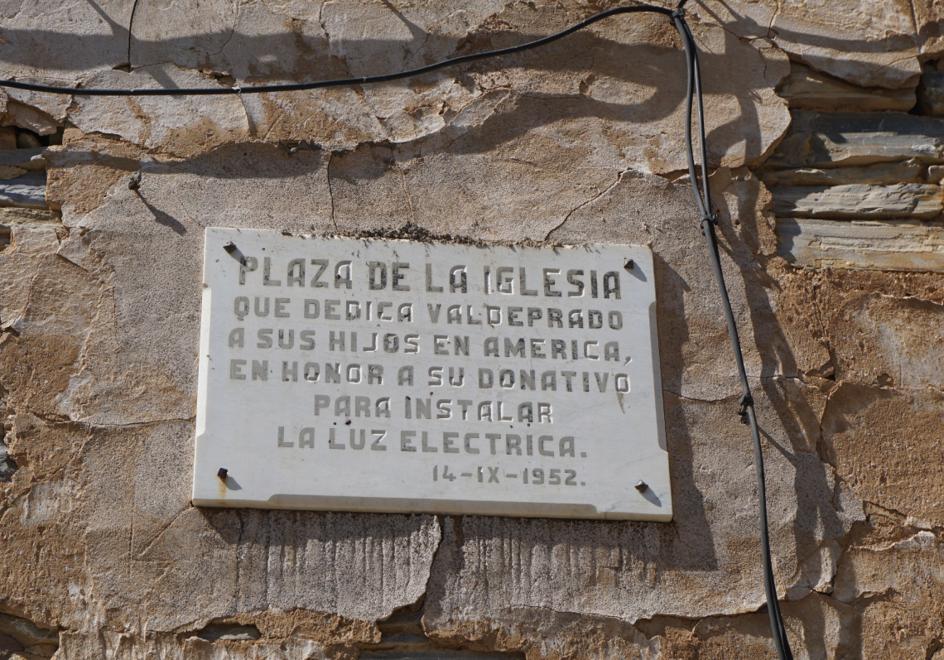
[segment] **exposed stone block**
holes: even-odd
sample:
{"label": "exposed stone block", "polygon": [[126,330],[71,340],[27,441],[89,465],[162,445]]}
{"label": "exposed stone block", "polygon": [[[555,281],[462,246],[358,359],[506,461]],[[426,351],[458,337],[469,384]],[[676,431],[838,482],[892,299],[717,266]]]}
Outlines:
{"label": "exposed stone block", "polygon": [[14,179],[23,175],[30,171],[43,171],[46,165],[42,149],[9,149],[0,151],[0,179]]}
{"label": "exposed stone block", "polygon": [[837,578],[834,597],[842,601],[856,605],[861,611],[856,618],[857,645],[863,652],[857,657],[892,658],[940,658],[940,622],[944,615],[944,545],[935,532],[906,527],[896,529],[892,538],[884,538],[873,529],[870,535],[849,548]]}
{"label": "exposed stone block", "polygon": [[934,389],[900,390],[843,383],[830,395],[822,420],[823,438],[837,470],[837,475],[862,499],[913,518],[923,526],[940,526],[944,520],[944,482],[939,477],[939,471],[928,467],[940,465],[944,459],[941,441],[941,408],[944,403],[944,394]]}
{"label": "exposed stone block", "polygon": [[777,305],[782,319],[794,319],[805,324],[807,332],[828,347],[833,371],[829,375],[835,382],[854,383],[880,388],[898,388],[903,390],[944,387],[944,370],[939,369],[944,360],[944,342],[928,341],[928,337],[936,338],[944,325],[944,289],[939,284],[941,277],[938,273],[866,270],[838,270],[790,269]]}
{"label": "exposed stone block", "polygon": [[794,120],[789,133],[767,164],[771,167],[782,168],[812,167],[816,168],[835,167],[842,165],[861,165],[879,162],[914,159],[927,163],[944,163],[944,119],[899,113],[815,113],[802,111],[794,113]]}
{"label": "exposed stone block", "polygon": [[[59,646],[58,635],[56,631],[36,625],[33,621],[8,614],[0,613],[0,655],[5,658],[24,658],[30,660],[37,658],[51,658]],[[19,652],[23,655],[6,655],[4,651]]]}
{"label": "exposed stone block", "polygon": [[936,116],[944,116],[944,72],[937,71],[931,68],[926,68],[922,74],[920,83],[918,87],[918,109],[924,114]]}
{"label": "exposed stone block", "polygon": [[919,49],[925,59],[932,59],[937,58],[944,53],[944,30],[941,25],[944,21],[944,6],[937,0],[912,0],[911,5],[917,31]]}
{"label": "exposed stone block", "polygon": [[29,172],[14,179],[0,181],[0,206],[13,206],[31,208],[46,208],[45,194],[46,178],[45,173]]}
{"label": "exposed stone block", "polygon": [[776,221],[780,254],[789,261],[798,265],[815,267],[880,269],[887,270],[944,272],[944,226],[937,224],[925,224],[913,221],[839,221],[819,219],[781,218]]}
{"label": "exposed stone block", "polygon": [[[890,184],[923,182],[924,166],[914,158],[904,161],[884,162],[870,165],[830,168],[806,168],[775,170],[767,170],[762,173],[763,180],[769,186],[791,185],[796,186],[831,186],[845,184]],[[933,183],[944,177],[944,171],[938,177],[938,169],[943,170],[941,166],[929,166],[927,178]]]}
{"label": "exposed stone block", "polygon": [[888,110],[895,111],[907,111],[914,107],[916,100],[914,89],[909,88],[895,89],[869,88],[858,86],[794,62],[791,68],[791,73],[778,87],[778,93],[787,99],[791,108],[824,111],[850,111],[854,112]]}
{"label": "exposed stone block", "polygon": [[[710,0],[697,8],[690,8],[702,16],[723,20],[731,32],[744,39],[756,39],[764,42],[771,41],[790,55],[791,59],[860,86],[896,89],[912,86],[920,71],[917,59],[919,38],[934,28],[933,18],[922,15],[923,20],[916,26],[914,9],[909,3],[861,2],[857,0],[838,0],[826,3],[805,1],[785,3],[774,0]],[[931,4],[935,0],[921,0]]]}
{"label": "exposed stone block", "polygon": [[779,216],[813,218],[827,218],[840,219],[865,218],[931,219],[942,213],[942,190],[938,185],[906,183],[893,185],[845,184],[833,186],[795,187],[779,187],[774,190],[774,210]]}

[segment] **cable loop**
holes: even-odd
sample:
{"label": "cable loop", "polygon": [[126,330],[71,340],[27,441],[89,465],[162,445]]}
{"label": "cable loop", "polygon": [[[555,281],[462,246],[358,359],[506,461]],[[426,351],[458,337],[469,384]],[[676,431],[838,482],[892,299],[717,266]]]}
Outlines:
{"label": "cable loop", "polygon": [[747,416],[748,408],[753,408],[754,401],[751,393],[744,393],[739,402],[738,414],[741,418],[742,423],[748,423]]}

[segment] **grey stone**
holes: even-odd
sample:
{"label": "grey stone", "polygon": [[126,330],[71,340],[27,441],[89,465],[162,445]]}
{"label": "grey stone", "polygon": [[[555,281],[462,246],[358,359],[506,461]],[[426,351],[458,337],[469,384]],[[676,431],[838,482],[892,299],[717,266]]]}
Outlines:
{"label": "grey stone", "polygon": [[15,461],[9,456],[8,449],[5,443],[0,438],[0,481],[10,481],[17,468]]}
{"label": "grey stone", "polygon": [[936,116],[944,116],[944,72],[939,72],[927,67],[922,74],[920,83],[918,87],[918,108],[924,114]]}
{"label": "grey stone", "polygon": [[796,112],[789,133],[768,162],[769,166],[780,168],[796,167],[833,167],[912,159],[927,163],[944,163],[944,120],[901,113],[820,113]]}
{"label": "grey stone", "polygon": [[909,221],[838,221],[818,219],[784,218],[776,222],[781,255],[793,264],[821,268],[849,268],[912,271],[944,272],[944,226]]}
{"label": "grey stone", "polygon": [[[33,98],[30,105],[11,98],[7,102],[6,111],[2,121],[7,124],[28,130],[38,135],[52,135],[60,128],[65,117],[64,107],[58,117],[53,117],[37,107],[44,105],[41,101],[49,98],[56,99],[68,99],[68,96],[54,95],[45,95],[45,99],[41,98]],[[35,97],[42,96],[37,93]]]}
{"label": "grey stone", "polygon": [[[594,32],[583,34],[581,47],[548,50],[541,58],[497,73],[487,66],[461,69],[422,79],[420,84],[393,83],[356,89],[317,90],[305,93],[173,99],[77,98],[69,120],[85,132],[114,135],[152,150],[183,157],[207,152],[223,144],[259,139],[314,144],[326,150],[349,152],[361,145],[406,145],[417,150],[456,143],[469,155],[484,153],[497,136],[515,136],[534,128],[536,117],[550,149],[571,151],[590,162],[653,172],[676,172],[686,167],[683,144],[675,138],[684,122],[684,64],[674,43],[650,47],[654,35],[666,34],[664,17],[640,17],[633,21],[600,23]],[[278,80],[311,77],[313,71],[326,76],[420,64],[419,55],[409,49],[414,32],[427,24],[436,37],[424,36],[423,58],[456,54],[462,40],[480,30],[486,43],[499,23],[505,39],[526,40],[586,16],[584,8],[573,7],[535,21],[536,12],[503,1],[463,10],[453,17],[404,9],[417,23],[411,26],[383,5],[326,3],[322,7],[257,3],[242,4],[236,13],[230,3],[210,2],[180,20],[193,28],[171,35],[163,21],[141,21],[142,39],[132,44],[133,53],[151,53],[131,71],[98,71],[85,76],[84,86],[200,86],[219,84],[213,73],[223,73],[249,85],[255,78]],[[709,52],[737,59],[741,64],[734,72],[721,66],[705,66],[706,86],[719,91],[706,96],[710,129],[717,134],[715,159],[730,167],[764,158],[790,119],[784,102],[772,90],[790,68],[785,56],[777,49],[754,49],[711,24],[696,24],[692,27]],[[649,66],[626,69],[616,62],[645,50]],[[142,14],[177,15],[175,7],[156,3]],[[291,20],[294,32],[285,34],[284,21]],[[266,27],[270,38],[251,37]],[[497,130],[491,139],[480,140],[480,134]],[[260,62],[259,49],[271,55]],[[528,160],[512,154],[526,168]],[[746,103],[755,111],[742,113]]]}
{"label": "grey stone", "polygon": [[[44,171],[46,166],[46,161],[44,156],[45,150],[41,148],[27,149],[10,149],[0,150],[0,168],[15,169],[24,173],[27,171]],[[2,177],[5,178],[16,178],[14,177]]]}
{"label": "grey stone", "polygon": [[[75,74],[111,69],[127,60],[128,27],[132,8],[130,4],[110,0],[71,7],[69,11],[63,11],[59,0],[37,0],[10,8],[3,13],[4,39],[0,47],[0,58],[4,63],[4,76],[66,85]],[[23,98],[28,96],[14,93],[16,97]]]}
{"label": "grey stone", "polygon": [[10,206],[40,209],[46,207],[45,189],[46,185],[46,177],[44,173],[38,172],[30,172],[14,179],[0,180],[0,206]]}
{"label": "grey stone", "polygon": [[930,184],[904,183],[895,185],[846,184],[831,186],[789,187],[779,187],[774,190],[774,210],[778,216],[816,218],[849,219],[891,218],[898,219],[931,219],[942,212],[942,191],[939,186]]}
{"label": "grey stone", "polygon": [[[756,609],[763,601],[755,537],[750,531],[755,524],[753,499],[738,500],[735,490],[710,486],[721,465],[738,465],[750,479],[750,446],[743,441],[743,428],[731,407],[736,400],[710,402],[686,400],[669,395],[666,401],[669,449],[676,458],[673,477],[679,503],[673,525],[658,527],[635,524],[599,525],[582,521],[531,521],[479,518],[449,519],[433,576],[425,620],[428,629],[451,629],[463,622],[490,620],[499,627],[518,610],[533,608],[609,617],[632,623],[661,614],[691,618],[703,617],[707,611],[730,614]],[[819,495],[843,490],[828,467],[809,454],[788,450],[790,454],[768,453],[768,485],[773,543],[782,588],[795,599],[830,582],[841,550],[837,540],[862,513],[847,492],[825,509]],[[797,449],[802,439],[783,437],[777,418],[778,397],[773,396],[773,407],[761,411],[761,424],[777,446]],[[707,586],[718,569],[725,571],[728,588],[718,591]],[[710,439],[694,430],[705,426],[715,429]],[[813,537],[826,533],[813,551]],[[701,492],[703,500],[690,497]],[[815,515],[806,506],[817,507]]]}
{"label": "grey stone", "polygon": [[[768,186],[830,186],[842,184],[885,184],[918,183],[924,180],[924,165],[913,158],[905,161],[882,162],[870,165],[827,168],[807,168],[772,170],[766,170],[761,175]],[[926,169],[928,182],[935,183],[944,177],[944,168],[937,166],[931,166]]]}
{"label": "grey stone", "polygon": [[790,75],[780,83],[777,89],[779,94],[787,99],[791,108],[824,111],[851,111],[855,112],[888,110],[895,111],[907,111],[913,108],[916,102],[915,92],[912,88],[893,89],[869,88],[855,85],[829,75],[799,64],[792,64]]}

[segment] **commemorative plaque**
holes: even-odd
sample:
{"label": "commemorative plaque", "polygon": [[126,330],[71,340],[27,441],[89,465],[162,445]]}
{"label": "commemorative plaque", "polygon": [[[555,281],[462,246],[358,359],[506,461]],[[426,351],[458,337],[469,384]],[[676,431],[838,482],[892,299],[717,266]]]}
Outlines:
{"label": "commemorative plaque", "polygon": [[208,506],[622,519],[670,520],[672,508],[659,379],[653,258],[647,246],[610,245],[546,248],[293,236],[270,231],[206,229],[193,503]]}

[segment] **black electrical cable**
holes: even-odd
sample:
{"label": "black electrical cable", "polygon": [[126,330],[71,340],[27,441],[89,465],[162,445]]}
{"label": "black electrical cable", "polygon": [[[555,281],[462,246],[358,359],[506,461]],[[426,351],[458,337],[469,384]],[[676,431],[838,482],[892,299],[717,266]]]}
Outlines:
{"label": "black electrical cable", "polygon": [[446,59],[416,68],[383,74],[295,83],[262,84],[243,87],[236,85],[231,87],[217,86],[212,87],[115,89],[109,88],[82,88],[55,86],[5,79],[0,81],[0,87],[4,87],[39,92],[85,96],[176,96],[246,94],[297,91],[388,82],[417,76],[445,68],[480,60],[508,55],[544,46],[615,15],[646,12],[672,16],[672,11],[663,7],[645,4],[612,8],[593,15],[556,33],[518,45],[473,53]]}
{"label": "black electrical cable", "polygon": [[[764,461],[753,397],[748,379],[736,322],[721,265],[716,233],[717,218],[712,207],[707,164],[708,158],[699,57],[694,38],[681,12],[683,1],[678,11],[673,14],[672,19],[681,38],[686,55],[688,79],[686,111],[686,135],[689,176],[696,205],[702,214],[701,223],[715,280],[717,284],[742,391],[739,414],[750,427],[752,437],[758,496],[759,524],[766,600],[771,630],[780,660],[792,660],[793,656],[778,602],[770,550]],[[692,101],[697,102],[697,112],[701,161],[701,180],[696,173],[692,132]]]}
{"label": "black electrical cable", "polygon": [[[687,81],[685,130],[689,176],[696,207],[700,216],[702,232],[706,240],[710,263],[719,292],[742,393],[739,414],[751,430],[758,495],[760,538],[766,601],[774,643],[781,660],[793,660],[777,597],[769,539],[764,462],[753,397],[747,375],[736,322],[721,265],[716,232],[717,217],[712,206],[709,183],[708,154],[700,66],[697,45],[684,17],[684,6],[688,0],[680,0],[675,10],[646,4],[618,7],[597,13],[559,32],[519,45],[474,53],[447,59],[412,69],[384,74],[298,83],[268,84],[240,87],[114,89],[106,88],[80,88],[53,86],[6,79],[0,81],[0,86],[37,92],[83,96],[174,96],[244,94],[297,91],[388,82],[417,76],[441,69],[479,60],[513,54],[546,45],[612,16],[633,13],[656,13],[670,18],[679,34],[686,57]],[[697,108],[698,145],[700,156],[700,178],[695,158],[695,141],[692,134],[693,112]]]}

